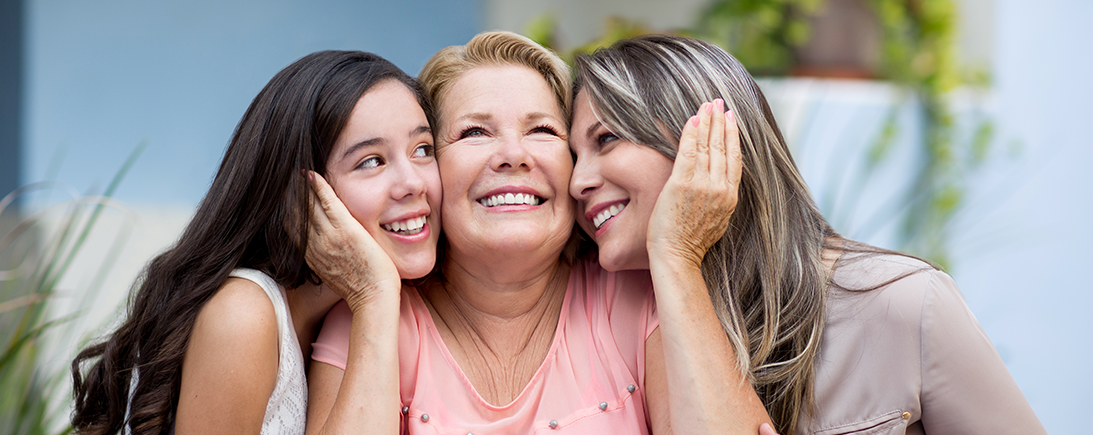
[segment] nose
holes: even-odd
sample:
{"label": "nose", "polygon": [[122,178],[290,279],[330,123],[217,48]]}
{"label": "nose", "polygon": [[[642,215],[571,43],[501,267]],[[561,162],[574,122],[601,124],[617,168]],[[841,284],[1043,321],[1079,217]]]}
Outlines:
{"label": "nose", "polygon": [[[428,166],[416,165],[406,158],[400,158],[392,165],[396,171],[395,178],[396,179],[391,188],[391,197],[397,200],[410,197],[416,197],[424,194],[426,190],[426,182],[421,171],[430,170]],[[434,166],[431,170],[435,170]]]}
{"label": "nose", "polygon": [[571,196],[578,201],[586,201],[595,190],[603,185],[603,181],[598,164],[594,158],[578,156],[574,166],[569,186]]}
{"label": "nose", "polygon": [[525,143],[516,135],[507,135],[500,140],[493,156],[491,166],[496,171],[501,171],[517,169],[531,169],[533,165],[533,161]]}

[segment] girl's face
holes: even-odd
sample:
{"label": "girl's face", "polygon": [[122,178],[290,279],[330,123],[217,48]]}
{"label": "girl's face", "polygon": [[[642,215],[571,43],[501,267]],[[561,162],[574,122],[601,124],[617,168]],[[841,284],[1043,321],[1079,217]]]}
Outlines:
{"label": "girl's face", "polygon": [[334,191],[352,214],[393,260],[402,278],[418,278],[428,273],[435,263],[437,242],[440,230],[441,187],[439,173],[433,150],[433,137],[426,117],[413,93],[403,84],[395,80],[386,80],[375,85],[358,100],[346,125],[337,140],[328,158],[326,172]]}
{"label": "girl's face", "polygon": [[587,92],[580,91],[575,101],[574,116],[571,130],[570,145],[577,159],[569,186],[571,195],[577,200],[577,220],[582,229],[594,239],[599,248],[599,263],[607,270],[649,269],[649,260],[646,246],[648,225],[656,200],[672,172],[673,161],[652,148],[619,138],[597,119],[590,103]]}
{"label": "girl's face", "polygon": [[546,81],[539,73],[522,66],[490,66],[476,68],[463,74],[440,99],[439,143],[440,165],[445,191],[443,202],[446,236],[452,249],[465,257],[482,258],[485,253],[520,254],[531,252],[559,252],[569,238],[573,223],[573,202],[567,192],[572,162],[566,138],[564,115]]}

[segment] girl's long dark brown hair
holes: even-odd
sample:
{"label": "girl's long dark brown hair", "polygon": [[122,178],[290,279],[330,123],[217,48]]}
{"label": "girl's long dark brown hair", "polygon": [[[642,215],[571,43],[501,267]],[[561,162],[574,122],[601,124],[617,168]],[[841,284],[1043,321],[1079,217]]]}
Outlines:
{"label": "girl's long dark brown hair", "polygon": [[[173,426],[181,384],[182,362],[197,314],[237,266],[258,269],[273,278],[287,289],[318,280],[305,263],[303,247],[307,243],[309,188],[301,175],[302,169],[325,173],[326,159],[359,98],[376,83],[390,79],[404,83],[417,97],[431,123],[432,110],[416,82],[391,63],[374,54],[352,51],[321,51],[303,57],[274,76],[253,101],[236,128],[213,184],[175,246],[152,260],[136,284],[125,322],[106,338],[82,350],[72,363],[75,403],[72,424],[78,434],[116,434],[127,424],[134,435],[168,433]],[[130,392],[130,383],[134,368],[139,368],[138,382]]]}

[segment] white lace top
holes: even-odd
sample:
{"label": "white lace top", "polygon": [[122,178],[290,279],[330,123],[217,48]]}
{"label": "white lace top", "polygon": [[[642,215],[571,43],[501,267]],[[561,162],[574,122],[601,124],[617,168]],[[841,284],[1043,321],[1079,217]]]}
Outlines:
{"label": "white lace top", "polygon": [[[283,289],[270,277],[259,271],[251,269],[240,268],[232,271],[229,276],[250,280],[263,288],[272,301],[278,325],[279,355],[277,378],[275,386],[268,401],[261,431],[261,435],[286,434],[301,435],[305,433],[307,402],[307,390],[305,369],[302,354],[288,308]],[[134,368],[130,384],[130,403],[139,378],[139,370]],[[127,422],[123,431],[125,435],[131,434]],[[130,409],[127,403],[126,419],[128,423]],[[174,433],[173,426],[170,433]]]}
{"label": "white lace top", "polygon": [[279,335],[279,358],[276,384],[268,401],[261,431],[261,435],[284,434],[304,434],[305,430],[307,403],[307,390],[305,370],[302,354],[283,290],[272,278],[257,270],[240,268],[232,271],[230,276],[246,279],[255,283],[264,289],[273,303],[277,319]]}

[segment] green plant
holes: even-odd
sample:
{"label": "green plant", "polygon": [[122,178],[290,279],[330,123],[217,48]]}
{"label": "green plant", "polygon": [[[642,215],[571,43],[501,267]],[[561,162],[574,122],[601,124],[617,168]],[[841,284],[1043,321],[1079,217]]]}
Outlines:
{"label": "green plant", "polygon": [[[111,267],[126,234],[121,232],[113,238],[113,247],[104,255],[97,256],[96,276],[78,289],[82,295],[71,312],[58,315],[53,310],[62,292],[58,285],[86,246],[92,231],[99,231],[97,224],[106,208],[123,208],[110,198],[145,146],[141,144],[135,149],[117,172],[102,195],[82,195],[61,189],[53,182],[35,183],[16,190],[0,200],[0,216],[5,216],[10,224],[0,239],[0,258],[6,266],[0,273],[0,328],[5,332],[0,352],[0,434],[31,434],[68,433],[72,430],[67,425],[67,401],[59,400],[58,395],[67,392],[68,364],[43,364],[46,353],[53,349],[47,338],[55,336],[72,336],[71,324],[88,308],[98,292],[104,275]],[[12,205],[17,199],[38,192],[63,191],[70,198],[23,217]]]}
{"label": "green plant", "polygon": [[753,75],[776,76],[788,74],[797,61],[795,50],[808,42],[810,31],[809,17],[822,5],[822,0],[719,0],[712,2],[702,14],[691,33],[695,36],[720,45],[728,50],[747,67]]}

